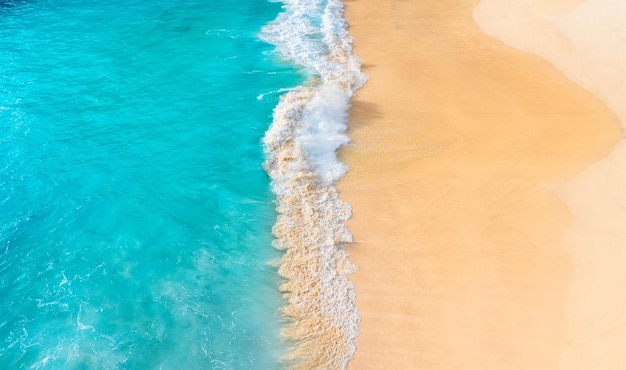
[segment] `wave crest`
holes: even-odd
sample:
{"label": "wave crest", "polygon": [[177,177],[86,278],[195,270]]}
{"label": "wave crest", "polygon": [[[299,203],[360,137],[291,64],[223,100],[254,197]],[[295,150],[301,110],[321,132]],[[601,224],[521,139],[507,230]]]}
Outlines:
{"label": "wave crest", "polygon": [[283,96],[274,111],[273,122],[264,139],[266,158],[264,166],[272,180],[272,188],[277,197],[279,215],[273,229],[276,247],[285,251],[279,273],[287,280],[281,287],[288,304],[282,311],[290,322],[282,334],[295,345],[285,358],[294,368],[345,368],[355,351],[354,341],[358,334],[359,315],[354,303],[356,295],[354,287],[347,276],[357,269],[349,260],[344,244],[352,242],[352,236],[343,222],[351,217],[351,207],[341,200],[333,184],[347,171],[347,166],[337,159],[336,150],[350,141],[346,131],[350,101],[355,91],[367,80],[360,69],[360,62],[352,53],[352,44],[343,15],[343,3],[338,0],[285,0],[283,13],[263,29],[262,38],[275,45],[281,55],[306,68],[314,77],[307,84]]}

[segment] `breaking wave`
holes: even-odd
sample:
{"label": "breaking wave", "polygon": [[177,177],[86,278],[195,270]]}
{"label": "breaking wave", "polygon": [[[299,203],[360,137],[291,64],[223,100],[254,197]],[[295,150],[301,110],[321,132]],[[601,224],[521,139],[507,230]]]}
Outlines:
{"label": "breaking wave", "polygon": [[344,244],[352,242],[352,236],[344,223],[351,215],[350,205],[340,199],[334,184],[348,169],[337,157],[336,151],[350,141],[346,132],[350,101],[356,90],[364,84],[366,77],[361,71],[359,60],[352,53],[352,43],[343,14],[343,3],[339,0],[285,0],[282,12],[277,19],[263,28],[261,38],[275,45],[279,54],[305,68],[311,77],[306,84],[285,94],[274,111],[273,122],[264,139],[266,158],[264,166],[272,180],[272,188],[277,198],[279,215],[273,229],[276,247],[285,251],[279,272],[287,281],[281,286],[288,303],[282,310],[289,322],[282,335],[294,345],[284,360],[294,368],[345,368],[355,351],[354,341],[358,334],[359,317],[355,304],[356,293],[348,275],[355,271],[355,267],[349,260]]}

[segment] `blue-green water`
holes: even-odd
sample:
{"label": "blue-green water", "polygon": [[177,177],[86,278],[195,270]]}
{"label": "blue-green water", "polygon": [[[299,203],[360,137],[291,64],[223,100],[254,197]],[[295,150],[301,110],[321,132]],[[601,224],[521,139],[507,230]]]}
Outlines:
{"label": "blue-green water", "polygon": [[281,256],[271,246],[271,227],[276,217],[267,175],[260,166],[263,160],[262,140],[281,90],[299,84],[303,77],[289,64],[280,64],[270,46],[257,38],[260,28],[279,14],[280,5],[261,0],[150,1],[142,0],[25,0],[0,3],[0,342],[0,369],[40,368],[59,369],[272,369],[282,349],[279,337],[280,278],[268,262]]}

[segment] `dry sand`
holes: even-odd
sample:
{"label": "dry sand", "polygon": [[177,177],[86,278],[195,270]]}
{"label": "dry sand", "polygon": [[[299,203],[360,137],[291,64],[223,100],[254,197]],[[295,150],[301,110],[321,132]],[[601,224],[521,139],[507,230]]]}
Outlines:
{"label": "dry sand", "polygon": [[[479,6],[478,1],[346,0],[347,16],[355,42],[355,50],[371,80],[358,93],[351,111],[350,132],[354,144],[340,153],[352,170],[338,185],[342,198],[352,204],[354,216],[347,224],[358,242],[350,247],[351,259],[361,268],[354,276],[362,320],[356,355],[349,365],[353,369],[626,369],[626,323],[626,199],[626,152],[621,143],[619,101],[619,55],[609,51],[614,45],[587,50],[602,32],[615,32],[615,27],[596,27],[598,34],[576,31],[589,10],[589,2],[488,0]],[[600,7],[617,6],[615,0],[594,0]],[[592,51],[618,55],[611,63]]]}

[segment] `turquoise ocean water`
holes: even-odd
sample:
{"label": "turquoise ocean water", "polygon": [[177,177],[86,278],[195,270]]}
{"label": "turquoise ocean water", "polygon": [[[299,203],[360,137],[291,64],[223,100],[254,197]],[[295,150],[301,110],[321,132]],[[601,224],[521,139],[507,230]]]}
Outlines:
{"label": "turquoise ocean water", "polygon": [[275,369],[283,348],[278,334],[283,320],[277,312],[283,303],[278,287],[282,280],[270,263],[282,254],[272,247],[271,229],[277,216],[269,178],[261,166],[264,157],[262,141],[282,92],[303,82],[306,75],[278,57],[273,46],[259,39],[260,29],[279,14],[282,5],[261,0],[152,1],[138,0],[0,0],[0,369]]}
{"label": "turquoise ocean water", "polygon": [[344,368],[354,352],[359,320],[354,289],[347,276],[354,270],[344,246],[353,239],[342,222],[350,217],[350,206],[340,200],[334,184],[348,168],[336,158],[336,150],[350,141],[346,135],[348,107],[354,91],[366,81],[353,54],[340,0],[206,0],[202,1],[90,0],[0,0],[0,369],[276,369],[293,365],[305,368]]}

